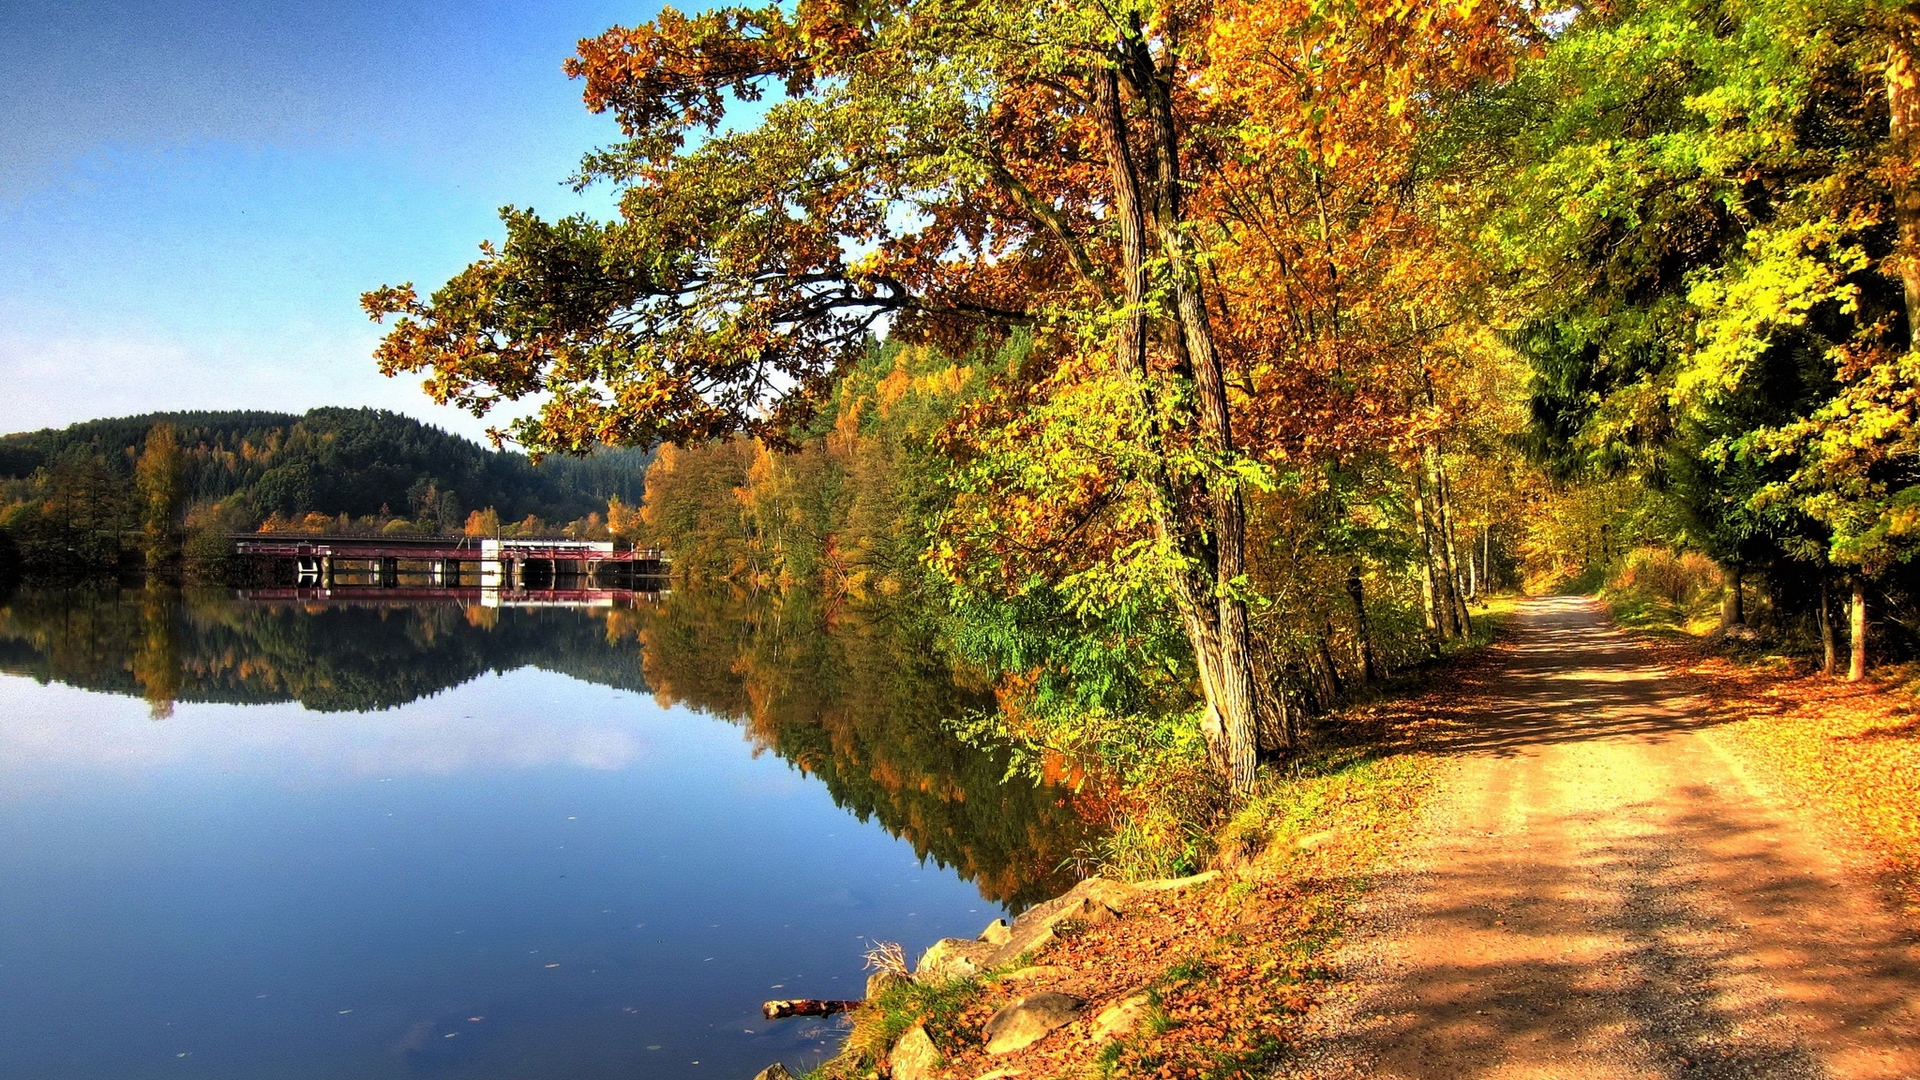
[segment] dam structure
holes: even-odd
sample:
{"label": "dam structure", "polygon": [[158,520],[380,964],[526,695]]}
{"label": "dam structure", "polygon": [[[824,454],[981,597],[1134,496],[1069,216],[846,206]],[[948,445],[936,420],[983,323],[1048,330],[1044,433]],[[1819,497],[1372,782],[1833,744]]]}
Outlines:
{"label": "dam structure", "polygon": [[234,537],[236,554],[253,562],[264,587],[245,590],[253,598],[322,601],[337,600],[454,601],[484,605],[607,605],[634,594],[663,592],[671,564],[663,551],[649,548],[621,549],[611,542],[526,538],[344,536],[247,534]]}

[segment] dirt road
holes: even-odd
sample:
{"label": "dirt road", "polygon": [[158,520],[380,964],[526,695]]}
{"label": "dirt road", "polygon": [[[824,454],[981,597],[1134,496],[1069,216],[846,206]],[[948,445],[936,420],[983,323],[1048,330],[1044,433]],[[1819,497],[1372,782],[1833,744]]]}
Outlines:
{"label": "dirt road", "polygon": [[1813,823],[1782,807],[1720,747],[1681,686],[1587,600],[1529,601],[1491,674],[1458,698],[1446,789],[1407,868],[1383,881],[1341,959],[1352,989],[1324,1010],[1305,1061],[1313,1073],[1411,1080],[1477,1078],[1807,1077],[1920,1079],[1920,952],[1909,924]]}

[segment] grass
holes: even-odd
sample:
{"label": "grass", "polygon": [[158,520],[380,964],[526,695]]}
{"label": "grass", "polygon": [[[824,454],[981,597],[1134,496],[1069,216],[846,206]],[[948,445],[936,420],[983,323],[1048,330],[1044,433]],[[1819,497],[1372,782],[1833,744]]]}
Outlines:
{"label": "grass", "polygon": [[926,983],[904,980],[894,983],[850,1014],[852,1025],[839,1053],[807,1073],[805,1080],[850,1080],[867,1077],[879,1068],[894,1043],[914,1027],[924,1025],[937,1044],[944,1047],[977,1040],[976,1034],[957,1023],[961,1014],[981,996],[987,979],[998,973],[986,973],[981,976]]}

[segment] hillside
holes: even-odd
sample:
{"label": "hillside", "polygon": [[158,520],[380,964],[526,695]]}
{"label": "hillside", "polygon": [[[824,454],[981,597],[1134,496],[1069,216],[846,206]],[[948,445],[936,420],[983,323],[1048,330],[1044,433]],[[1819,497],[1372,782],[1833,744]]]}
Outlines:
{"label": "hillside", "polygon": [[360,531],[460,532],[473,514],[499,528],[543,534],[570,524],[597,536],[611,497],[633,506],[640,501],[651,451],[605,450],[584,459],[552,457],[537,465],[524,455],[493,450],[406,416],[381,410],[322,408],[300,415],[258,411],[157,413],[0,436],[0,578],[19,570],[67,577],[174,563],[182,557],[208,571],[226,555],[225,534],[265,527]]}
{"label": "hillside", "polygon": [[495,451],[414,419],[385,410],[322,408],[300,415],[259,411],[158,413],[90,421],[67,427],[0,436],[0,480],[25,480],[61,460],[92,459],[118,477],[129,478],[148,433],[159,422],[173,425],[183,451],[187,502],[206,502],[238,496],[256,513],[374,515],[383,510],[408,513],[428,486],[453,495],[459,512],[492,506],[505,518],[538,517],[564,521],[603,509],[609,495],[634,504],[640,500],[648,454],[636,450],[607,451],[588,459],[549,458],[537,466],[522,454]]}

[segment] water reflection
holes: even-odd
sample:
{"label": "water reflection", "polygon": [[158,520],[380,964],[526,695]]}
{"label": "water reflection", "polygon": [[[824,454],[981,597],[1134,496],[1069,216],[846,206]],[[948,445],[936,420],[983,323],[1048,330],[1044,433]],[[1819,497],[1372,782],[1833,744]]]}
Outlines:
{"label": "water reflection", "polygon": [[[757,752],[769,750],[825,784],[835,803],[909,841],[919,855],[958,870],[989,900],[1020,907],[1071,885],[1065,865],[1088,836],[1066,790],[1005,780],[1006,759],[965,746],[944,732],[941,720],[992,704],[986,689],[955,677],[909,612],[823,603],[805,594],[755,597],[724,591],[680,592],[630,606],[584,609],[503,609],[477,606],[252,602],[218,590],[156,588],[25,590],[0,604],[0,673],[145,699],[152,718],[166,720],[181,701],[257,705],[292,702],[314,712],[376,714],[495,673],[532,667],[613,688],[652,694],[662,706],[685,706],[744,725]],[[329,729],[261,721],[250,734],[315,769],[449,772],[482,765],[568,763],[585,768],[619,768],[640,751],[629,731],[568,719],[511,720],[481,716],[382,724],[377,717],[341,721]],[[178,730],[148,738],[62,714],[43,730],[24,718],[0,731],[0,749],[15,760],[135,767],[157,755],[235,758],[250,744],[224,726],[200,740]]]}
{"label": "water reflection", "polygon": [[939,720],[992,706],[989,688],[957,678],[907,611],[824,605],[805,593],[774,599],[716,591],[674,594],[634,613],[648,680],[662,704],[681,704],[746,722],[754,741],[825,781],[838,803],[912,841],[920,854],[959,868],[988,898],[1017,908],[1072,887],[1065,865],[1088,837],[1065,789],[1006,781],[1007,759],[965,746],[946,733]]}

